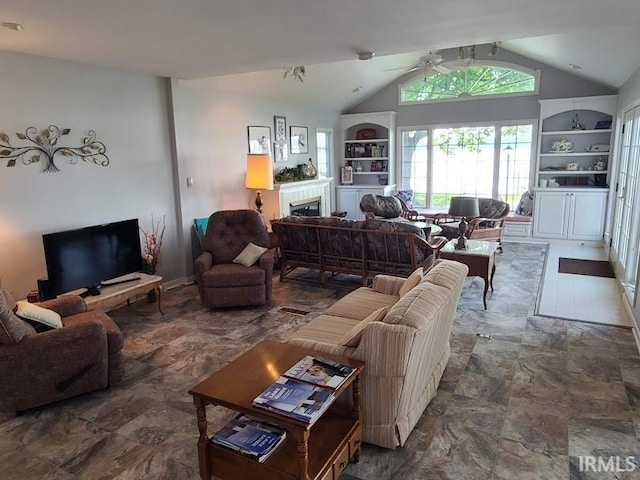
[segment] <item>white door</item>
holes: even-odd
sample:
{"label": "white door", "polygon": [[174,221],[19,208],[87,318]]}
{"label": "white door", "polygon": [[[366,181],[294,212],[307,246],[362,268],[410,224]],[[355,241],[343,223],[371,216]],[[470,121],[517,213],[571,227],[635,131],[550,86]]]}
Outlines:
{"label": "white door", "polygon": [[556,192],[544,192],[536,191],[534,198],[534,210],[533,214],[534,224],[534,236],[550,238],[567,238],[568,212],[570,197],[568,193],[560,191]]}
{"label": "white door", "polygon": [[354,220],[361,218],[361,213],[359,208],[360,196],[359,198],[357,188],[336,188],[337,204],[337,209],[348,212],[346,218]]}
{"label": "white door", "polygon": [[617,181],[615,207],[614,214],[611,251],[610,255],[616,272],[616,277],[620,279],[631,302],[634,306],[635,289],[638,255],[638,236],[637,201],[640,184],[638,163],[640,162],[640,106],[625,112],[624,118],[623,133],[621,136],[618,175]]}
{"label": "white door", "polygon": [[601,240],[603,236],[605,214],[607,201],[607,192],[571,192],[570,196],[568,234],[568,238],[579,240]]}

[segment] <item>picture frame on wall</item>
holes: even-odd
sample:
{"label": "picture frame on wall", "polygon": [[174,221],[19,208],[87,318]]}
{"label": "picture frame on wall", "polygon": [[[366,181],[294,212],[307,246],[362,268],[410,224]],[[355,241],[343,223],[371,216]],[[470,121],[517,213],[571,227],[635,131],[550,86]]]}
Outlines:
{"label": "picture frame on wall", "polygon": [[248,141],[249,153],[271,153],[271,130],[269,126],[248,126]]}
{"label": "picture frame on wall", "polygon": [[304,154],[308,153],[308,131],[307,127],[297,126],[290,126],[290,150],[292,154]]}
{"label": "picture frame on wall", "polygon": [[286,142],[286,117],[282,116],[274,116],[274,140],[277,142]]}
{"label": "picture frame on wall", "polygon": [[273,143],[274,151],[274,162],[284,162],[288,161],[288,145],[286,141],[277,141]]}

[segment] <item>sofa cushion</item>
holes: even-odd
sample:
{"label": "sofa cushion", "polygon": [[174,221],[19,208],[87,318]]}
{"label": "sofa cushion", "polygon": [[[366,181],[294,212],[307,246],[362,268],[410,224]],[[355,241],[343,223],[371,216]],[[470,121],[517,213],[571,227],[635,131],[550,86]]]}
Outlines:
{"label": "sofa cushion", "polygon": [[356,347],[359,345],[364,330],[370,323],[382,321],[390,307],[386,306],[372,312],[371,314],[357,324],[349,331],[344,335],[340,344],[345,346]]}
{"label": "sofa cushion", "polygon": [[108,315],[101,311],[97,310],[93,310],[64,317],[62,320],[65,327],[92,322],[98,322],[104,327],[107,336],[108,350],[109,355],[116,353],[122,349],[124,344],[123,334],[117,325]]}
{"label": "sofa cushion", "polygon": [[9,345],[21,342],[25,337],[36,334],[36,330],[27,322],[16,316],[13,311],[15,304],[12,296],[0,286],[0,344],[4,344]]}
{"label": "sofa cushion", "polygon": [[249,242],[239,255],[233,259],[233,263],[241,264],[248,267],[254,264],[259,258],[262,254],[268,250],[266,247],[262,247]]}
{"label": "sofa cushion", "polygon": [[397,302],[399,298],[398,296],[378,293],[367,287],[360,287],[345,297],[339,300],[326,310],[324,313],[335,316],[353,319],[359,321],[365,318],[374,311],[385,306],[390,306]]}
{"label": "sofa cushion", "polygon": [[292,340],[297,338],[335,345],[342,345],[342,340],[344,336],[348,332],[360,322],[354,319],[331,315],[325,313],[315,318],[308,324],[302,327],[291,336]]}
{"label": "sofa cushion", "polygon": [[412,289],[418,285],[423,279],[423,268],[419,267],[411,273],[411,275],[407,278],[405,280],[399,291],[399,296],[402,297]]}
{"label": "sofa cushion", "polygon": [[63,324],[62,323],[60,314],[54,311],[22,300],[17,302],[17,306],[16,315],[26,320],[30,320],[47,326],[53,328],[62,328]]}
{"label": "sofa cushion", "polygon": [[[383,320],[384,323],[405,325],[419,329],[423,328],[430,322],[438,318],[438,310],[447,304],[446,299],[451,296],[451,291],[447,288],[424,281],[414,288],[401,298],[396,304],[392,306]],[[423,293],[426,290],[430,290],[428,294]]]}

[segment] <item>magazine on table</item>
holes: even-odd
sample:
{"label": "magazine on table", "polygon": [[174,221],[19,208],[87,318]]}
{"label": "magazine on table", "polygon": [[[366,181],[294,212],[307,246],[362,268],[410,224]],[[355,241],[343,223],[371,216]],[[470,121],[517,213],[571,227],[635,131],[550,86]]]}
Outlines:
{"label": "magazine on table", "polygon": [[324,387],[303,382],[299,380],[281,376],[257,397],[253,401],[254,406],[265,409],[309,423],[314,422],[331,404],[336,399],[332,390]]}
{"label": "magazine on table", "polygon": [[334,389],[339,388],[356,369],[323,357],[316,357],[307,355],[283,374],[286,377],[297,379],[314,384],[328,387]]}
{"label": "magazine on table", "polygon": [[286,437],[286,431],[269,424],[257,420],[240,413],[233,418],[221,429],[212,436],[213,443],[239,452],[262,462],[283,442]]}

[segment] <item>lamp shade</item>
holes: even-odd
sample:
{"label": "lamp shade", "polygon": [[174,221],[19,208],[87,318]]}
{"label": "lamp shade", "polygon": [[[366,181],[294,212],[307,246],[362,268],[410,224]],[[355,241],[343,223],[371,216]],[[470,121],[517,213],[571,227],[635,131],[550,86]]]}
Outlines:
{"label": "lamp shade", "polygon": [[247,157],[246,184],[246,188],[260,190],[273,190],[273,163],[271,155],[268,153],[259,153],[255,154],[249,153]]}
{"label": "lamp shade", "polygon": [[463,217],[479,217],[479,203],[477,198],[473,197],[452,197],[450,202],[449,211],[448,210],[449,215]]}

